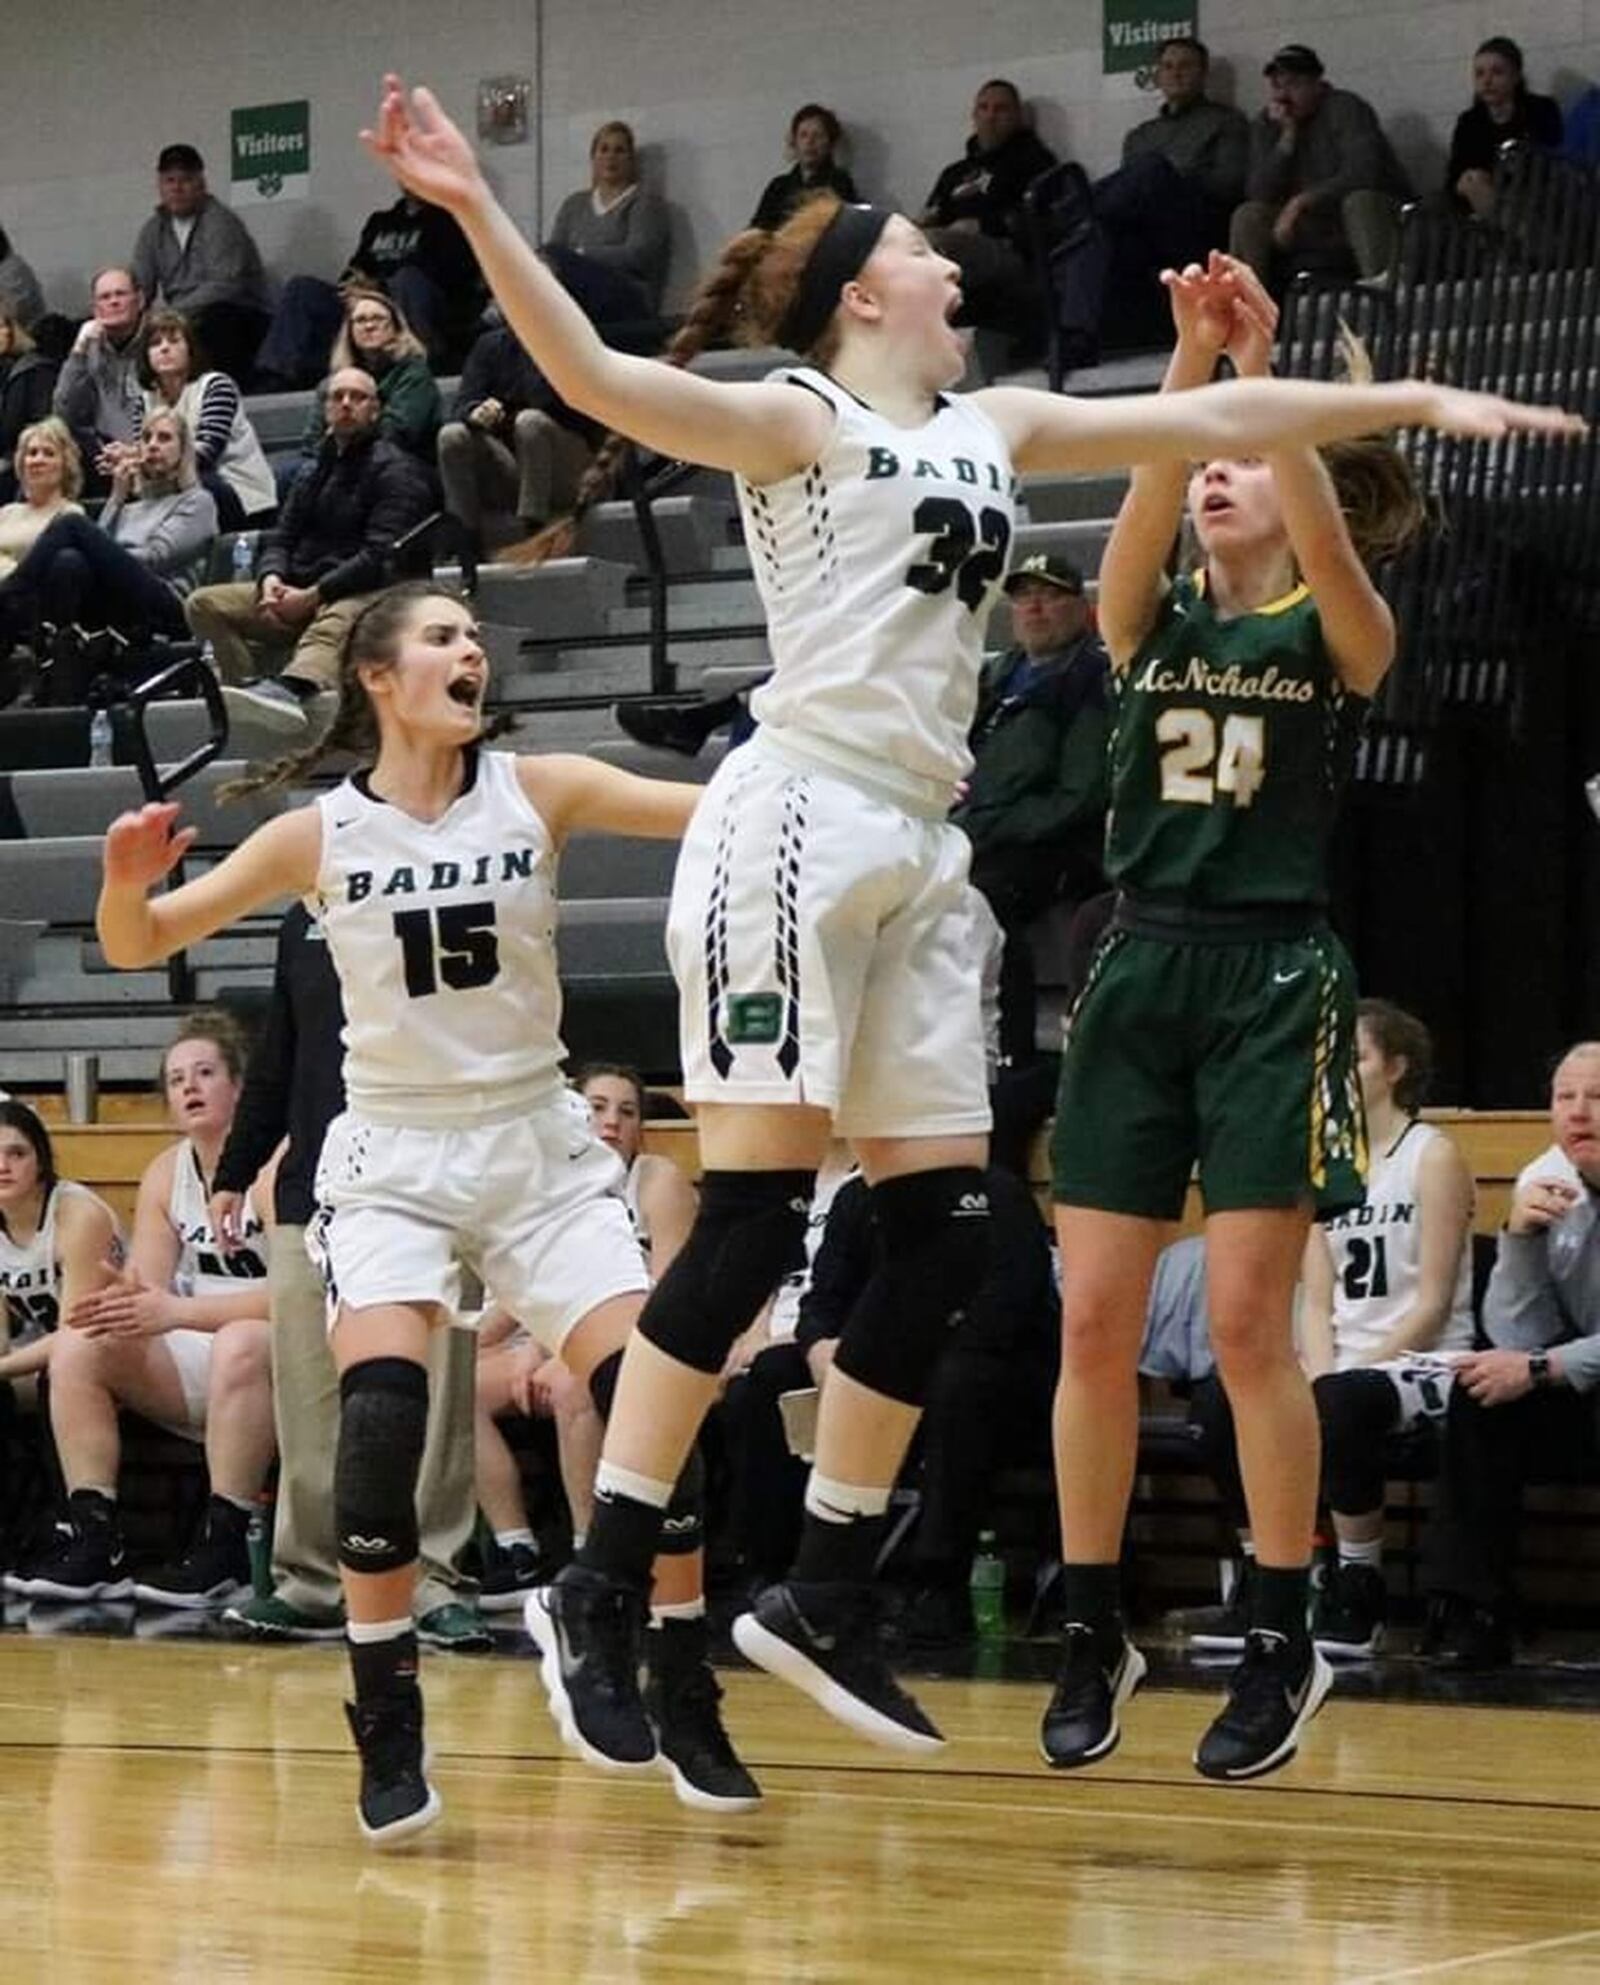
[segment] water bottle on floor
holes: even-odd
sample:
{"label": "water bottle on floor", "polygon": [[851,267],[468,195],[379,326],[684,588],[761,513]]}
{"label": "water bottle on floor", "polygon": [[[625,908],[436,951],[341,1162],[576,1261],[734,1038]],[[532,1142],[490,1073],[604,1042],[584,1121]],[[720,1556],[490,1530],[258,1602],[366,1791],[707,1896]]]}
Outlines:
{"label": "water bottle on floor", "polygon": [[92,710],[89,731],[89,764],[91,768],[110,768],[114,763],[114,734],[110,711],[103,705]]}
{"label": "water bottle on floor", "polygon": [[975,1631],[980,1639],[1001,1638],[1005,1631],[1005,1567],[1003,1559],[996,1552],[996,1538],[991,1530],[980,1534],[970,1577],[970,1590]]}

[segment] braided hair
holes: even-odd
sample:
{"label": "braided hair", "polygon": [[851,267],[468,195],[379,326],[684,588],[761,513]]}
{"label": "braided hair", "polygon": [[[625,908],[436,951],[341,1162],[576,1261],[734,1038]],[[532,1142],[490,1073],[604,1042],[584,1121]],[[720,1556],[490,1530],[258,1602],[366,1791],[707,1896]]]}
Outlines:
{"label": "braided hair", "polygon": [[[687,368],[706,348],[729,337],[748,347],[773,343],[795,298],[811,254],[843,203],[835,193],[823,192],[803,203],[777,231],[748,228],[728,239],[717,262],[696,291],[682,326],[660,355],[662,363]],[[511,563],[536,564],[569,554],[584,516],[610,495],[630,440],[614,431],[607,435],[579,484],[571,511],[500,555]],[[832,322],[807,356],[826,367],[836,349],[837,333]]]}

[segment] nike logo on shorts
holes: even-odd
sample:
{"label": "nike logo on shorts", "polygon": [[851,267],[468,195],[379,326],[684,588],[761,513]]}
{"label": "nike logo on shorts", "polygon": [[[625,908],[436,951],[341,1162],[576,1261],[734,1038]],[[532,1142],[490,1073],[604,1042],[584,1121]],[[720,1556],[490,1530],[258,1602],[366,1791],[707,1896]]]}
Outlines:
{"label": "nike logo on shorts", "polygon": [[1304,967],[1291,972],[1274,971],[1272,984],[1279,985],[1287,985],[1296,981],[1304,975]]}

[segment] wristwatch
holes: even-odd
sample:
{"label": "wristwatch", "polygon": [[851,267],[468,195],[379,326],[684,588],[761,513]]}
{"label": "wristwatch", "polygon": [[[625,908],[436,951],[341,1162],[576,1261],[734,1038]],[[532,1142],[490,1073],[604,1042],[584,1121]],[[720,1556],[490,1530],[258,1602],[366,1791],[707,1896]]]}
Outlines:
{"label": "wristwatch", "polygon": [[1534,1388],[1548,1387],[1552,1382],[1550,1355],[1544,1351],[1537,1351],[1529,1354],[1528,1365],[1529,1380]]}

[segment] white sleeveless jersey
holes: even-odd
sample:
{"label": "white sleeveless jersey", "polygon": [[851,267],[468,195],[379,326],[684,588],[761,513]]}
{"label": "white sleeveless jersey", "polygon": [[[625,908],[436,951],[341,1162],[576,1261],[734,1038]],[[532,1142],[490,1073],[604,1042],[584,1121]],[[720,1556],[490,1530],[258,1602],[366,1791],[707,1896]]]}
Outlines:
{"label": "white sleeveless jersey", "polygon": [[[1415,1302],[1420,1271],[1420,1228],[1417,1198],[1417,1174],[1424,1153],[1443,1132],[1413,1120],[1386,1154],[1372,1158],[1364,1205],[1330,1221],[1325,1231],[1332,1256],[1335,1286],[1332,1319],[1336,1370],[1348,1370],[1380,1343]],[[1465,1244],[1450,1310],[1436,1343],[1421,1349],[1440,1351],[1470,1350],[1473,1338],[1471,1298],[1471,1248]]]}
{"label": "white sleeveless jersey", "polygon": [[[0,1232],[0,1309],[6,1313],[12,1347],[32,1341],[58,1328],[61,1273],[56,1240],[56,1214],[66,1199],[77,1197],[105,1205],[90,1189],[74,1181],[59,1180],[48,1198],[38,1230],[29,1242],[22,1246]],[[123,1235],[114,1215],[108,1207],[114,1234],[112,1258],[119,1263],[123,1253]]]}
{"label": "white sleeveless jersey", "polygon": [[875,766],[948,788],[972,769],[967,737],[974,714],[984,628],[1008,566],[1016,495],[1009,452],[996,426],[966,398],[940,395],[932,418],[914,430],[893,425],[818,370],[788,367],[772,376],[814,392],[837,411],[835,430],[816,463],[781,482],[758,487],[736,478],[749,552],[767,617],[775,674],[751,698],[752,714],[777,733],[814,738]]}
{"label": "white sleeveless jersey", "polygon": [[258,1280],[267,1276],[265,1228],[249,1192],[244,1197],[243,1245],[229,1253],[222,1249],[211,1220],[206,1185],[193,1141],[184,1139],[175,1156],[167,1216],[180,1241],[180,1253],[174,1272],[174,1285],[189,1294],[232,1293],[241,1281]]}
{"label": "white sleeveless jersey", "polygon": [[404,1124],[467,1124],[515,1115],[561,1083],[560,994],[555,947],[557,911],[555,850],[546,825],[522,792],[510,754],[480,750],[468,754],[467,785],[439,821],[425,824],[370,793],[363,773],[321,797],[322,853],[313,912],[321,922],[341,983],[345,1016],[345,1082],[351,1109],[376,1120]]}

